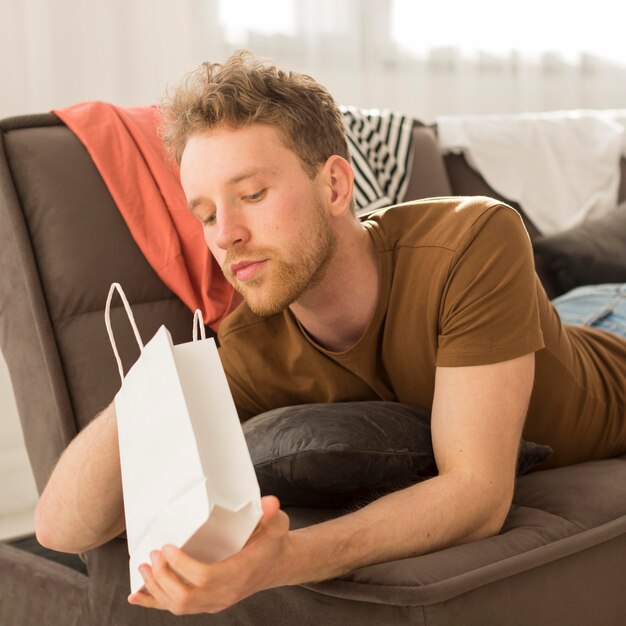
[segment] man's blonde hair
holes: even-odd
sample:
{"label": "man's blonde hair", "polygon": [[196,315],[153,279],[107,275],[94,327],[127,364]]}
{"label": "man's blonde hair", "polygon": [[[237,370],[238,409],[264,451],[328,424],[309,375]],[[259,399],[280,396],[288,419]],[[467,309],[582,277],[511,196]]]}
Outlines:
{"label": "man's blonde hair", "polygon": [[281,70],[247,51],[237,51],[224,64],[204,63],[186,76],[181,85],[161,103],[160,109],[163,121],[162,137],[169,153],[179,164],[186,143],[192,135],[223,124],[237,129],[253,122],[274,126],[279,132],[286,147],[294,151],[300,159],[307,174],[313,178],[322,164],[332,155],[336,154],[350,161],[342,115],[335,101],[327,90],[308,75]]}

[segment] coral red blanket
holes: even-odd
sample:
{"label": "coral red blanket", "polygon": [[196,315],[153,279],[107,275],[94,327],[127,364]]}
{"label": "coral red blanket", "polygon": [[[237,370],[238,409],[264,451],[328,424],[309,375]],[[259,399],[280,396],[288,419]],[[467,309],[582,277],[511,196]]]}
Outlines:
{"label": "coral red blanket", "polygon": [[158,134],[160,116],[155,106],[124,108],[101,102],[87,102],[54,112],[77,136],[87,149],[144,256],[166,285],[194,312],[198,307],[203,313],[204,322],[216,330],[220,322],[239,300],[207,248],[200,223],[188,211],[176,164],[168,160]]}

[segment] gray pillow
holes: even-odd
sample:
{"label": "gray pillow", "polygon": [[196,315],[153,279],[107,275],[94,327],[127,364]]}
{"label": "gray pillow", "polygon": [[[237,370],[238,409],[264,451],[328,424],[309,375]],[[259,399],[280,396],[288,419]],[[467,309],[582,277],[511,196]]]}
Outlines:
{"label": "gray pillow", "polygon": [[607,283],[617,283],[626,282],[626,202],[602,217],[582,224],[566,231],[554,235],[536,238],[533,243],[535,261],[537,272],[550,298],[563,294],[579,286]]}
{"label": "gray pillow", "polygon": [[[276,409],[257,416],[243,423],[243,430],[263,495],[276,495],[284,506],[340,506],[367,502],[386,493],[400,489],[438,473],[432,448],[429,411],[397,403],[375,401],[301,405]],[[547,459],[553,453],[551,448],[523,440],[518,461],[518,475],[527,471],[534,465]]]}

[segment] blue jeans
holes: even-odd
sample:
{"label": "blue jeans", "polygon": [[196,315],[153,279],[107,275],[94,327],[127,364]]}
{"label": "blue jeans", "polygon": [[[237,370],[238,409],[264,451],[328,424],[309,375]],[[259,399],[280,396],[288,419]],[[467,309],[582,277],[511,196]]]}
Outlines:
{"label": "blue jeans", "polygon": [[603,284],[578,287],[556,298],[552,302],[557,310],[562,321],[567,324],[582,325],[613,333],[626,338],[626,283],[619,284]]}

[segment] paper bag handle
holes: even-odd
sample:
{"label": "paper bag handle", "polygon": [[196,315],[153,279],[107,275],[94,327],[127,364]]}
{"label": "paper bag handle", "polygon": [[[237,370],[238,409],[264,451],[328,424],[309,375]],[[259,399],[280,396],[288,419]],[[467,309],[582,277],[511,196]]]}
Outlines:
{"label": "paper bag handle", "polygon": [[206,339],[205,327],[204,326],[202,313],[200,309],[196,309],[194,314],[193,325],[193,341],[197,341],[197,320],[199,323],[201,339]]}
{"label": "paper bag handle", "polygon": [[113,283],[108,294],[105,310],[105,322],[110,341],[117,361],[118,369],[122,383],[124,379],[124,374],[121,361],[111,327],[110,316],[110,307],[112,298],[115,290],[117,289],[121,297],[122,301],[135,335],[136,339],[141,351],[143,351],[144,346],[134,319],[133,313],[122,288],[119,283]]}

